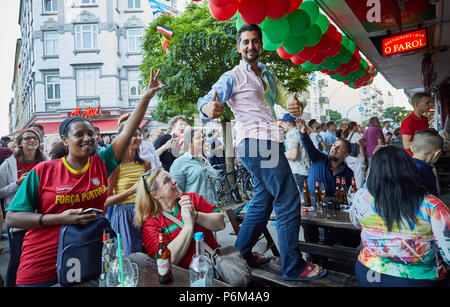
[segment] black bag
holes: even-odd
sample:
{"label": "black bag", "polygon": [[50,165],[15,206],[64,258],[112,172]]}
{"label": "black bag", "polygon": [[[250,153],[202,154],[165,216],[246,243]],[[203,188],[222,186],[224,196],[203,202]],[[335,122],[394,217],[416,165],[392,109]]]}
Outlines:
{"label": "black bag", "polygon": [[[357,157],[359,155],[360,151],[360,145],[357,143],[351,143],[351,145],[350,156]],[[352,137],[355,132],[353,132],[350,137],[349,140],[350,142],[352,138]]]}
{"label": "black bag", "polygon": [[101,272],[101,257],[103,244],[102,240],[103,230],[111,227],[109,222],[103,215],[97,215],[95,219],[90,223],[86,225],[75,224],[73,225],[63,225],[60,230],[58,251],[57,258],[57,267],[58,283],[62,286],[70,286],[90,280],[98,278]]}

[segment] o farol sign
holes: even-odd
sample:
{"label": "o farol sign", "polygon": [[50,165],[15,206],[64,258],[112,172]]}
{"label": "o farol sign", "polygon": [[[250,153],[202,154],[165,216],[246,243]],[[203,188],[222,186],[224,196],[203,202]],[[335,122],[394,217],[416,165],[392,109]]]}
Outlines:
{"label": "o farol sign", "polygon": [[71,112],[70,117],[77,116],[79,116],[87,118],[93,116],[99,116],[100,114],[100,105],[95,108],[87,107],[86,107],[84,112],[81,112],[81,109],[76,107],[72,113]]}
{"label": "o farol sign", "polygon": [[422,29],[420,30],[411,32],[391,37],[386,38],[382,40],[383,56],[388,56],[422,48],[427,47],[427,36],[426,29]]}

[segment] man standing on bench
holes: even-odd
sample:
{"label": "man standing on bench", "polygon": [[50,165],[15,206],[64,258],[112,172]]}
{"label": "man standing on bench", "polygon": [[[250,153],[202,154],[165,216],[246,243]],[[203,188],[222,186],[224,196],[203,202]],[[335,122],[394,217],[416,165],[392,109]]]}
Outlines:
{"label": "man standing on bench", "polygon": [[199,98],[198,106],[202,119],[206,121],[220,117],[224,111],[224,102],[228,104],[234,114],[236,121],[237,152],[245,168],[251,173],[254,184],[255,195],[242,224],[235,245],[239,249],[251,267],[257,267],[270,261],[269,257],[252,253],[252,249],[265,228],[273,208],[276,214],[277,231],[282,267],[282,278],[288,280],[306,280],[320,278],[326,274],[326,270],[317,265],[305,262],[298,247],[298,243],[301,215],[298,191],[288,162],[284,154],[283,143],[284,139],[283,130],[278,126],[274,106],[277,102],[295,116],[301,116],[304,106],[298,99],[296,93],[289,93],[281,84],[273,73],[267,70],[265,65],[258,62],[262,47],[262,32],[257,25],[243,25],[237,33],[237,50],[242,56],[240,63],[231,70],[223,74],[206,96]]}

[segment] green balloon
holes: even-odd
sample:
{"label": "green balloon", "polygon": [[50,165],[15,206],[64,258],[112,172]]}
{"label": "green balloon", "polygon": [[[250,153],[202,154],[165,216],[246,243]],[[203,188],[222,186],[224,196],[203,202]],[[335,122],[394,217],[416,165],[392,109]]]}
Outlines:
{"label": "green balloon", "polygon": [[284,49],[287,53],[295,55],[299,53],[304,49],[305,45],[305,39],[302,37],[298,37],[290,36],[284,41],[283,42],[283,47]]}
{"label": "green balloon", "polygon": [[330,57],[326,57],[324,61],[320,64],[325,66],[323,67],[329,69],[329,67],[333,62],[333,61]]}
{"label": "green balloon", "polygon": [[239,11],[236,11],[235,15],[231,18],[229,19],[232,20],[233,20],[239,17]]}
{"label": "green balloon", "polygon": [[367,61],[363,59],[362,60],[361,58],[360,63],[364,68],[365,69],[367,69],[368,65]]}
{"label": "green balloon", "polygon": [[347,85],[351,88],[355,88],[356,86],[353,84],[352,84]]}
{"label": "green balloon", "polygon": [[354,71],[353,73],[351,73],[346,77],[348,78],[346,78],[348,82],[353,83],[359,78],[355,75]]}
{"label": "green balloon", "polygon": [[351,60],[352,54],[345,48],[341,48],[340,52],[335,56],[334,55],[333,59],[341,64],[345,64],[349,62]]}
{"label": "green balloon", "polygon": [[321,30],[322,35],[327,31],[329,26],[329,22],[328,18],[324,15],[320,13],[315,23],[318,25]]}
{"label": "green balloon", "polygon": [[365,68],[361,66],[358,70],[355,71],[355,73],[358,79],[359,78],[363,78],[361,77],[365,76],[366,72],[366,69]]}
{"label": "green balloon", "polygon": [[236,28],[238,32],[240,28],[244,25],[245,25],[245,22],[238,16],[236,20]]}
{"label": "green balloon", "polygon": [[308,70],[314,70],[315,66],[316,65],[314,65],[308,61],[304,62],[306,63],[301,64],[301,67]]}
{"label": "green balloon", "polygon": [[356,46],[354,42],[353,41],[349,41],[347,48],[352,55],[355,51],[356,50]]}
{"label": "green balloon", "polygon": [[263,48],[268,51],[276,51],[281,45],[281,43],[274,43],[269,40],[266,35],[263,35],[263,41],[262,39],[263,44]]}
{"label": "green balloon", "polygon": [[331,71],[334,71],[338,69],[341,64],[338,62],[333,60],[333,58],[329,58],[331,62],[328,64],[328,68],[327,66],[324,67]]}
{"label": "green balloon", "polygon": [[266,23],[269,19],[266,17],[263,22],[261,22],[258,26],[260,27],[261,31],[264,31],[266,24]]}
{"label": "green balloon", "polygon": [[317,19],[319,15],[319,9],[318,5],[313,1],[315,0],[304,0],[300,6],[299,9],[305,11],[309,15],[311,19],[311,23],[314,23]]}
{"label": "green balloon", "polygon": [[288,38],[290,32],[289,23],[286,17],[285,15],[285,17],[278,19],[269,19],[265,22],[263,34],[263,38],[266,35],[268,40],[275,44],[281,43]]}
{"label": "green balloon", "polygon": [[341,49],[344,48],[348,48],[349,40],[347,36],[343,33],[342,34]]}
{"label": "green balloon", "polygon": [[344,81],[344,77],[338,74],[335,74],[336,77],[335,80],[340,81]]}
{"label": "green balloon", "polygon": [[316,70],[319,71],[323,70],[325,68],[324,61],[318,65],[316,65]]}
{"label": "green balloon", "polygon": [[311,25],[311,19],[310,17],[305,11],[301,10],[295,10],[287,15],[288,23],[289,21],[290,31],[290,35],[296,37],[300,37],[306,34],[306,33]]}
{"label": "green balloon", "polygon": [[316,45],[320,42],[322,35],[320,28],[317,24],[313,24],[309,29],[305,35],[306,45],[306,46],[311,47]]}

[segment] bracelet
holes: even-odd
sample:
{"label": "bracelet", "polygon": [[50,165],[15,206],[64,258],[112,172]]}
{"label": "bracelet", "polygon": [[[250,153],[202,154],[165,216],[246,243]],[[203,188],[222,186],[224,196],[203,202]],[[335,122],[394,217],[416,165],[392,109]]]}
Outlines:
{"label": "bracelet", "polygon": [[45,214],[41,214],[40,218],[39,219],[39,224],[41,227],[41,228],[45,227],[44,223],[43,222],[43,218]]}

